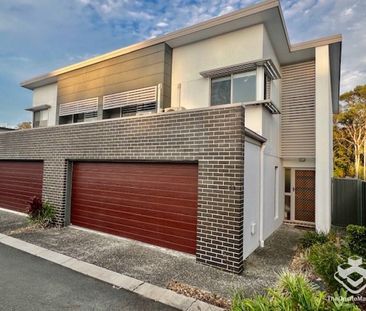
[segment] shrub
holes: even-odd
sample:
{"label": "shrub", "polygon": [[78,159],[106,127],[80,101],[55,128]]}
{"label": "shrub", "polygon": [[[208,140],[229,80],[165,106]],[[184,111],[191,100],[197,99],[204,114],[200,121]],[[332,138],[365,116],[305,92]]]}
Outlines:
{"label": "shrub", "polygon": [[320,233],[313,231],[307,231],[302,237],[300,240],[300,244],[301,248],[305,248],[303,249],[309,248],[315,244],[323,244],[328,242],[329,240],[329,238],[327,234],[320,232]]}
{"label": "shrub", "polygon": [[348,225],[346,229],[346,241],[350,250],[353,254],[356,254],[366,259],[366,227],[364,226],[352,225]]}
{"label": "shrub", "polygon": [[42,201],[39,197],[35,196],[28,202],[29,206],[29,209],[28,207],[27,213],[30,219],[34,219],[38,217],[40,215],[42,208]]}
{"label": "shrub", "polygon": [[33,223],[40,225],[43,227],[49,227],[53,223],[55,215],[55,210],[53,206],[48,202],[47,201],[42,203],[41,199],[37,197],[33,197],[29,203],[29,207],[27,211],[28,216],[30,221]]}
{"label": "shrub", "polygon": [[324,281],[330,290],[334,290],[340,287],[339,283],[334,279],[334,274],[337,270],[338,265],[344,262],[347,255],[347,250],[345,250],[335,244],[330,242],[323,244],[314,244],[310,249],[308,258],[314,270]]}
{"label": "shrub", "polygon": [[319,290],[307,280],[305,276],[301,274],[296,274],[288,272],[285,272],[281,274],[278,285],[274,289],[269,289],[266,295],[261,296],[257,296],[253,298],[245,298],[240,294],[236,294],[233,299],[232,306],[232,311],[269,311],[276,310],[274,311],[310,310],[314,311],[339,310],[347,310],[354,311],[359,310],[357,306],[347,301],[347,294],[343,289],[339,293],[335,293],[334,297],[327,297],[326,293]]}

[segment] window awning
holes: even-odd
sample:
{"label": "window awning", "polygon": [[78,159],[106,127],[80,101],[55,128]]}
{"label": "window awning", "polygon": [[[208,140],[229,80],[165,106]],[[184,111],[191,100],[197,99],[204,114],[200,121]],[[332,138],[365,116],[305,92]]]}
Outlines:
{"label": "window awning", "polygon": [[35,106],[28,108],[24,109],[27,111],[35,112],[49,109],[52,106],[48,105],[44,104],[44,105]]}
{"label": "window awning", "polygon": [[113,94],[103,96],[103,109],[111,109],[118,108],[130,105],[146,104],[158,101],[158,86],[147,87]]}
{"label": "window awning", "polygon": [[200,72],[200,75],[205,78],[215,78],[247,71],[255,70],[259,66],[263,66],[267,75],[273,80],[281,78],[280,74],[278,70],[271,59],[261,59],[263,60],[258,60],[250,62],[242,63],[233,65],[209,70]]}
{"label": "window awning", "polygon": [[61,103],[59,106],[59,116],[63,116],[77,114],[93,112],[98,111],[98,97],[94,97],[96,98],[91,98],[65,103]]}
{"label": "window awning", "polygon": [[280,110],[277,107],[271,100],[260,100],[262,101],[257,101],[242,103],[244,107],[249,106],[255,106],[262,105],[272,114],[281,114]]}

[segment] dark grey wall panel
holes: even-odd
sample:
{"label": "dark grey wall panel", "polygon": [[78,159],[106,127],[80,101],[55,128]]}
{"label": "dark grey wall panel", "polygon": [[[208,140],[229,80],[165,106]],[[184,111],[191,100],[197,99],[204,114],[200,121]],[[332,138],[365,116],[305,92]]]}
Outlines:
{"label": "dark grey wall panel", "polygon": [[95,97],[101,97],[105,95],[161,84],[163,85],[163,90],[162,99],[165,107],[170,105],[171,54],[171,48],[164,44],[154,46],[130,53],[111,59],[66,73],[60,76],[58,83],[58,104]]}

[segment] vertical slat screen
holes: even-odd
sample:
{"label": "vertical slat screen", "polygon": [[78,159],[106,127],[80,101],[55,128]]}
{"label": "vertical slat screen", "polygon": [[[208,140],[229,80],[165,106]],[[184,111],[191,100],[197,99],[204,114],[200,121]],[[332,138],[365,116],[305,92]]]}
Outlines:
{"label": "vertical slat screen", "polygon": [[282,157],[287,158],[315,158],[315,61],[310,61],[303,63],[295,64],[282,67],[282,101],[281,120],[282,124],[281,133],[281,145]]}

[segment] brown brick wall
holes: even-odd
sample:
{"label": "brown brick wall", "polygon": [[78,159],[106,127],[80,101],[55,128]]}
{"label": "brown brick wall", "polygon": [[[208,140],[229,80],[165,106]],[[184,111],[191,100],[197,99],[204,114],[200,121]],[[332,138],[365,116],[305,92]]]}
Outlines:
{"label": "brown brick wall", "polygon": [[0,134],[0,159],[44,160],[44,174],[43,197],[51,202],[57,209],[57,222],[61,225],[66,224],[69,213],[67,201],[67,176],[72,160],[115,160],[119,161],[134,160],[157,161],[199,161],[198,229],[196,257],[198,261],[237,273],[242,270],[243,232],[243,191],[244,169],[244,108],[240,106],[229,107],[180,112],[102,121],[94,123],[74,124],[55,127],[18,131]]}

